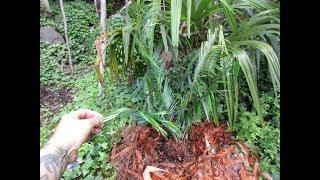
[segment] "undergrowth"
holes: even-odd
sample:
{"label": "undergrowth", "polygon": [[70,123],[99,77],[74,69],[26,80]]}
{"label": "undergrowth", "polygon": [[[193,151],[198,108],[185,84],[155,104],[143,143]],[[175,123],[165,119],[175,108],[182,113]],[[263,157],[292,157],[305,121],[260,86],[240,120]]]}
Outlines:
{"label": "undergrowth", "polygon": [[[75,78],[65,71],[61,65],[62,62],[64,64],[67,60],[67,52],[66,45],[62,44],[48,45],[47,43],[41,42],[40,45],[40,80],[41,84],[49,86],[53,86],[57,89],[72,87],[72,86],[75,82]],[[66,67],[66,65],[63,66]]]}
{"label": "undergrowth", "polygon": [[236,139],[240,140],[244,140],[250,148],[251,147],[259,156],[261,161],[259,167],[260,171],[265,171],[271,174],[275,180],[280,178],[280,94],[275,98],[265,93],[261,95],[260,101],[262,105],[262,111],[265,116],[267,121],[263,127],[259,121],[259,118],[254,111],[247,111],[245,107],[241,105],[239,115],[240,113],[239,121],[240,121],[237,125],[237,132]]}
{"label": "undergrowth", "polygon": [[[63,176],[63,179],[70,179],[79,178],[92,179],[93,177],[102,179],[109,178],[113,179],[116,175],[111,166],[108,155],[112,147],[121,140],[120,135],[121,130],[126,124],[130,124],[131,119],[123,116],[107,122],[99,135],[95,136],[90,142],[84,144],[79,150],[78,160],[79,164],[73,168],[66,171]],[[110,86],[106,89],[106,93],[103,98],[99,97],[97,85],[98,85],[96,74],[93,70],[81,79],[77,80],[74,84],[76,89],[78,89],[72,102],[63,107],[57,115],[52,119],[51,124],[40,129],[40,148],[46,143],[53,132],[55,127],[63,115],[75,110],[82,108],[87,108],[99,112],[105,116],[108,111],[124,106],[128,107],[132,106],[130,94],[133,90],[128,84],[123,89]]]}
{"label": "undergrowth", "polygon": [[[96,12],[94,4],[84,1],[65,1],[64,4],[65,12],[67,20],[69,41],[71,49],[72,58],[75,63],[82,62],[90,63],[94,62],[95,58],[95,46],[93,41],[88,41],[88,39],[92,39],[97,37],[100,33],[99,28],[99,19]],[[40,26],[51,26],[55,27],[58,32],[64,37],[64,26],[59,1],[49,3],[52,10],[53,16],[52,18],[48,18],[44,16],[40,16]]]}

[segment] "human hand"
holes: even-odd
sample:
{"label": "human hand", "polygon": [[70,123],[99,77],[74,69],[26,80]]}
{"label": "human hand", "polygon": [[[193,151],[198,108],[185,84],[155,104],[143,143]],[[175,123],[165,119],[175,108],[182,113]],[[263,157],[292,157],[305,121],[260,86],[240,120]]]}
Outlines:
{"label": "human hand", "polygon": [[48,144],[61,148],[65,150],[70,153],[68,163],[75,161],[77,157],[77,151],[80,146],[84,143],[90,140],[93,135],[98,134],[103,126],[102,120],[103,116],[99,113],[91,110],[85,109],[81,109],[76,111],[75,111],[63,116],[60,122],[57,127],[55,132],[51,139],[49,140]]}

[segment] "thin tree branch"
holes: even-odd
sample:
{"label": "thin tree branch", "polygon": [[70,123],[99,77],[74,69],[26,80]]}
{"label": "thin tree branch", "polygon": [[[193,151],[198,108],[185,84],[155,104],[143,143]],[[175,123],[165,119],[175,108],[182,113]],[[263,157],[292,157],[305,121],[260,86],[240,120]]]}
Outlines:
{"label": "thin tree branch", "polygon": [[63,0],[60,0],[60,5],[63,17],[64,25],[65,36],[68,50],[69,59],[69,63],[71,71],[74,72],[73,67],[72,59],[71,54],[70,46],[68,37],[67,26],[66,18],[63,4]]}

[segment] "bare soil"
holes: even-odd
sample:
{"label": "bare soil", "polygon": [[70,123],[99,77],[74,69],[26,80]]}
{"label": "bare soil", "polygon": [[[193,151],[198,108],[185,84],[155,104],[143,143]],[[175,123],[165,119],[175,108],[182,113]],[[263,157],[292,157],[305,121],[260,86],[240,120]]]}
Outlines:
{"label": "bare soil", "polygon": [[[73,98],[73,94],[69,91],[66,89],[61,89],[58,91],[55,90],[51,87],[40,84],[40,108],[47,107],[51,113],[51,117],[52,117],[58,113],[60,109],[62,104],[65,104],[69,102],[72,102]],[[44,112],[40,111],[40,126],[42,126],[44,122],[45,124]]]}

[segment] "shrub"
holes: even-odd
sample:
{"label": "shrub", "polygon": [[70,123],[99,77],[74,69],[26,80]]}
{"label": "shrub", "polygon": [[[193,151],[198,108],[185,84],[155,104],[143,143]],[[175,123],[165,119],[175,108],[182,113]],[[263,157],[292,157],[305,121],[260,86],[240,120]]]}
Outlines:
{"label": "shrub", "polygon": [[266,94],[263,94],[260,99],[262,106],[262,111],[268,118],[265,119],[269,121],[267,121],[264,127],[262,127],[258,117],[255,112],[249,112],[241,108],[242,109],[239,113],[240,115],[236,130],[237,132],[236,139],[244,140],[249,146],[255,150],[255,153],[258,153],[261,161],[259,167],[261,171],[265,171],[271,174],[275,179],[279,179],[280,171],[280,115],[280,94],[276,99]]}

